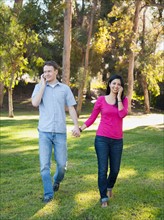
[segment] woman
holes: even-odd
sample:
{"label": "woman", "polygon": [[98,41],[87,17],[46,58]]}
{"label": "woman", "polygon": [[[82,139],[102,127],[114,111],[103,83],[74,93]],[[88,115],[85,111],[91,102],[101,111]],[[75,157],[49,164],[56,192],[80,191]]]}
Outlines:
{"label": "woman", "polygon": [[[107,207],[109,198],[112,197],[112,190],[114,186],[119,172],[121,160],[122,151],[123,147],[123,132],[122,127],[123,119],[128,113],[128,99],[124,95],[124,85],[122,77],[118,75],[112,75],[107,85],[106,96],[100,96],[97,100],[95,104],[92,112],[90,116],[86,122],[82,125],[80,129],[81,131],[93,124],[100,112],[101,114],[101,118],[100,123],[97,130],[95,140],[95,148],[97,156],[98,164],[98,185],[101,199],[100,199],[102,207]],[[108,171],[108,160],[110,164],[110,170],[109,175],[107,175]]]}

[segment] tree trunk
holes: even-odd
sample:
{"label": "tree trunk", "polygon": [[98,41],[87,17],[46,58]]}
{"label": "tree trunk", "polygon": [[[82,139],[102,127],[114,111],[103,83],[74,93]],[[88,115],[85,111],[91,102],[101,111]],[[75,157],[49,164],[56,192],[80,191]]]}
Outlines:
{"label": "tree trunk", "polygon": [[15,3],[16,4],[20,5],[21,8],[23,5],[23,0],[15,0],[14,5],[15,7]]}
{"label": "tree trunk", "polygon": [[[134,61],[135,55],[133,50],[132,49],[129,55],[129,60],[128,77],[128,98],[129,102],[128,111],[130,115],[132,111],[131,107],[132,95],[133,91],[134,75],[133,76],[134,68]],[[138,28],[139,14],[140,9],[141,7],[141,3],[143,3],[139,0],[136,0],[135,3],[136,7],[135,5],[135,12],[133,26],[133,35],[131,43],[136,43],[137,36],[136,38]]]}
{"label": "tree trunk", "polygon": [[142,73],[141,76],[141,82],[144,94],[144,111],[146,114],[150,113],[150,106],[149,99],[148,86],[146,80],[146,75],[145,77]]}
{"label": "tree trunk", "polygon": [[10,118],[14,117],[13,106],[13,93],[12,95],[13,91],[11,87],[9,87],[8,90],[8,103],[9,113],[9,117],[12,117]]}
{"label": "tree trunk", "polygon": [[86,89],[86,99],[91,99],[91,79],[87,80],[86,84],[87,82]]}
{"label": "tree trunk", "polygon": [[0,108],[4,107],[3,106],[4,90],[4,86],[3,82],[0,82]]}
{"label": "tree trunk", "polygon": [[20,13],[20,9],[22,9],[23,5],[23,0],[15,0],[14,3],[14,10],[17,15]]}
{"label": "tree trunk", "polygon": [[[146,75],[143,74],[141,70],[141,84],[143,89],[144,97],[144,110],[146,114],[149,113],[150,113],[150,107],[149,96],[148,87],[146,79]],[[147,8],[145,8],[143,15],[143,24],[142,37],[141,48],[142,46],[141,54],[142,58],[146,53],[145,48],[145,33],[146,29],[145,31],[146,27],[146,14]],[[145,65],[143,62],[143,67],[144,69],[144,65]]]}
{"label": "tree trunk", "polygon": [[[11,77],[10,82],[8,89],[8,103],[9,113],[9,117],[14,117],[14,113],[13,102],[13,87],[12,87],[14,80],[14,73],[12,73],[10,76]],[[13,72],[15,71],[15,66],[13,66]]]}
{"label": "tree trunk", "polygon": [[134,78],[133,74],[134,68],[134,52],[131,51],[131,52],[129,56],[129,61],[128,76],[128,103],[129,101],[128,108],[128,112],[130,115],[132,111],[131,108],[132,96],[133,92],[133,88]]}
{"label": "tree trunk", "polygon": [[71,30],[72,24],[71,26],[72,18],[72,0],[65,0],[66,6],[64,14],[64,41],[63,58],[63,63],[62,78],[62,82],[68,85],[69,85],[70,75],[70,63],[71,45]]}
{"label": "tree trunk", "polygon": [[92,7],[91,16],[91,17],[89,25],[89,29],[87,43],[85,55],[85,59],[84,70],[83,75],[81,79],[80,86],[78,90],[78,97],[77,112],[78,116],[80,115],[82,107],[83,96],[83,92],[85,84],[88,68],[89,58],[90,45],[92,33],[93,25],[94,16],[96,7],[96,3],[95,0]]}

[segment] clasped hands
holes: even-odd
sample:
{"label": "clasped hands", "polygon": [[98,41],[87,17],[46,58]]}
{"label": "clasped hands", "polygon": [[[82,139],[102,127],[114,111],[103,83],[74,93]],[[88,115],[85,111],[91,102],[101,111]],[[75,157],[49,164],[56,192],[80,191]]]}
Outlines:
{"label": "clasped hands", "polygon": [[79,127],[74,127],[72,131],[72,135],[76,137],[80,137],[80,132]]}

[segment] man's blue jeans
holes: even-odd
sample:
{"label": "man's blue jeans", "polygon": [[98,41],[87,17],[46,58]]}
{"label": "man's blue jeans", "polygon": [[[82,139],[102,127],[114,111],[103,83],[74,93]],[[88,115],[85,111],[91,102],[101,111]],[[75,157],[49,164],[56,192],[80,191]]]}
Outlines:
{"label": "man's blue jeans", "polygon": [[52,149],[54,146],[54,158],[56,162],[56,171],[54,175],[54,182],[59,183],[61,182],[64,177],[65,171],[66,171],[67,157],[67,149],[66,138],[67,138],[65,133],[44,132],[39,131],[39,148],[40,166],[40,170],[42,178],[44,191],[44,197],[48,197],[52,198],[53,196],[54,195],[50,169],[51,165],[51,161]]}
{"label": "man's blue jeans", "polygon": [[[107,190],[108,188],[109,190],[113,188],[117,178],[120,168],[121,158],[123,146],[123,139],[114,139],[101,136],[96,136],[95,141],[95,148],[97,156],[98,162],[98,185],[102,202],[108,201]],[[107,177],[108,169],[108,161],[110,164],[110,171],[108,176]]]}

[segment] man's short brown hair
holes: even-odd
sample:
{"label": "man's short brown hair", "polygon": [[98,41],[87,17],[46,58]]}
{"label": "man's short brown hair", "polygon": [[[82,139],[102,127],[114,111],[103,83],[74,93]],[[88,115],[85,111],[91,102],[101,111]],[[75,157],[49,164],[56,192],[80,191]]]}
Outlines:
{"label": "man's short brown hair", "polygon": [[54,61],[47,61],[44,63],[44,67],[45,65],[50,66],[54,66],[52,67],[56,70],[60,69],[59,68],[58,64]]}

